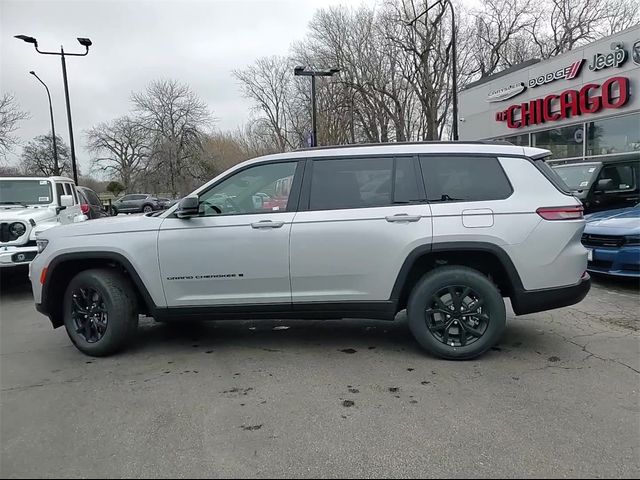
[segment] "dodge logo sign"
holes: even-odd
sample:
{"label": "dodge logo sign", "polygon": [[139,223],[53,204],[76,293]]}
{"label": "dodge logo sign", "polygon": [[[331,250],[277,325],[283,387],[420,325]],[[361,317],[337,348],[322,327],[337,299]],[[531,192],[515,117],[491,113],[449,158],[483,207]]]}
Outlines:
{"label": "dodge logo sign", "polygon": [[528,87],[532,88],[550,83],[556,80],[563,79],[569,80],[575,78],[579,74],[585,59],[581,59],[568,66],[546,74],[541,75],[536,78],[531,78],[528,83]]}

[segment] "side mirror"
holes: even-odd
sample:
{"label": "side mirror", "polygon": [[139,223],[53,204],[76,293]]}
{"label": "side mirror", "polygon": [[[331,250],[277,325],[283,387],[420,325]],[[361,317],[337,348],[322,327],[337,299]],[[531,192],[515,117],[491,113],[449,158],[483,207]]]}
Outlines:
{"label": "side mirror", "polygon": [[69,195],[62,195],[60,198],[60,204],[61,210],[74,205],[74,200],[73,196]]}
{"label": "side mirror", "polygon": [[185,219],[193,217],[198,216],[199,212],[199,198],[196,196],[187,196],[180,201],[175,215],[179,218]]}
{"label": "side mirror", "polygon": [[610,179],[606,178],[608,179],[602,179],[598,180],[596,188],[597,192],[598,191],[606,192],[616,190],[616,186],[613,180],[614,179]]}

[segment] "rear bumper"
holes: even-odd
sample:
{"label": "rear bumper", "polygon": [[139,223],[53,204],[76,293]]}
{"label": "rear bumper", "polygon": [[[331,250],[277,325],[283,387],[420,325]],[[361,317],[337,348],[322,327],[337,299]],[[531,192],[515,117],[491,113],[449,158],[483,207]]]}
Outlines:
{"label": "rear bumper", "polygon": [[589,291],[591,286],[591,280],[589,274],[585,274],[581,280],[577,284],[564,287],[536,290],[533,291],[521,290],[515,293],[511,299],[513,308],[516,315],[522,315],[555,309],[577,304],[585,298]]}

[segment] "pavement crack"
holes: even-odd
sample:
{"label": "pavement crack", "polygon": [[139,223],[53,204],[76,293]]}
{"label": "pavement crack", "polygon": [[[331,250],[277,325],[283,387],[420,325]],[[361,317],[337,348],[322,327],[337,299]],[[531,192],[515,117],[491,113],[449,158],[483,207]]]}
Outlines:
{"label": "pavement crack", "polygon": [[[589,355],[582,360],[585,361],[589,358],[594,357],[600,360],[607,362],[612,362],[616,363],[633,371],[638,374],[640,374],[640,370],[637,369],[629,365],[614,358],[608,358],[602,357],[587,349],[588,343],[583,345],[572,340],[572,339],[577,337],[567,337],[563,335],[552,330],[551,333],[555,334],[567,342],[572,344],[580,348],[584,352]],[[596,333],[588,335],[583,336],[592,336]]]}

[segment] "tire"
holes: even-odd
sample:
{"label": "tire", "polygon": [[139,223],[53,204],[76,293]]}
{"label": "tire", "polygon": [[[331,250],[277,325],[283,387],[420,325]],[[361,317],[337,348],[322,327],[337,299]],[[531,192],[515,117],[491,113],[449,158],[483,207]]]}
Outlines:
{"label": "tire", "polygon": [[[73,343],[79,350],[88,355],[97,357],[110,355],[126,347],[135,336],[138,324],[137,303],[134,287],[124,275],[112,269],[93,269],[80,272],[71,281],[65,293],[64,302],[64,322],[67,333]],[[85,306],[95,302],[106,311],[106,316],[96,313],[100,318],[88,330],[82,326],[87,324],[86,316],[79,313],[78,305]]]}
{"label": "tire", "polygon": [[423,276],[411,292],[407,307],[407,312],[409,327],[419,344],[430,353],[441,358],[456,360],[472,359],[484,353],[498,342],[506,327],[506,310],[504,301],[498,289],[487,277],[476,270],[461,266],[444,266],[436,269]]}
{"label": "tire", "polygon": [[149,204],[143,205],[142,212],[146,214],[150,213],[154,211],[153,206]]}

